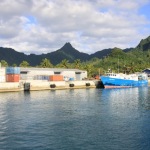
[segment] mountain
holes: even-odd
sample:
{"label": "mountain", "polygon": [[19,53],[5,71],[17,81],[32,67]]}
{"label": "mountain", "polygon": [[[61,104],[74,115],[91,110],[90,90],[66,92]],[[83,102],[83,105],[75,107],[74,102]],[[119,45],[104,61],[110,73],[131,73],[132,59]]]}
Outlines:
{"label": "mountain", "polygon": [[96,52],[96,53],[90,55],[90,59],[94,58],[95,57],[99,58],[99,59],[103,58],[108,55],[110,54],[113,49],[104,49],[104,50]]}
{"label": "mountain", "polygon": [[[18,52],[11,48],[6,48],[0,47],[0,60],[5,60],[10,65],[15,64],[19,65],[22,61],[26,61],[31,65],[29,66],[34,66],[39,65],[42,60],[42,59],[46,58],[50,60],[52,64],[56,65],[57,64],[61,62],[61,61],[65,59],[69,60],[70,64],[71,63],[75,60],[80,58],[81,62],[86,61],[88,61],[93,58],[103,58],[107,56],[111,53],[114,48],[105,49],[100,51],[95,52],[95,53],[90,55],[82,52],[80,52],[73,47],[72,46],[70,43],[66,43],[63,47],[53,52],[45,54],[38,55],[34,54],[27,55],[23,53]],[[149,37],[143,40],[143,38],[140,42],[137,47],[133,48],[129,48],[122,50],[126,53],[134,50],[146,51],[150,50],[150,35]]]}
{"label": "mountain", "polygon": [[30,65],[33,66],[37,65],[38,62],[38,65],[41,61],[42,57],[39,55],[32,54],[28,55],[26,55],[23,53],[18,52],[11,48],[6,48],[0,47],[0,60],[4,60],[10,65],[15,64],[19,65],[22,61],[26,61],[29,62]]}
{"label": "mountain", "polygon": [[74,60],[79,59],[82,61],[84,61],[89,60],[90,56],[89,54],[84,53],[80,52],[73,47],[72,46],[70,43],[66,43],[63,47],[58,50],[47,54],[43,54],[42,57],[45,58],[51,59],[49,60],[53,63],[51,64],[56,64],[60,63],[63,59],[66,59],[70,61],[68,62],[73,62]]}
{"label": "mountain", "polygon": [[123,51],[127,53],[128,52],[132,51],[134,48],[127,48],[123,50]]}
{"label": "mountain", "polygon": [[136,48],[137,50],[144,51],[150,50],[150,36],[145,39],[142,39]]}
{"label": "mountain", "polygon": [[0,47],[0,60],[4,60],[8,62],[10,64],[14,63],[18,64],[19,63],[23,60],[26,60],[26,55],[22,53],[18,52],[11,48],[6,48]]}

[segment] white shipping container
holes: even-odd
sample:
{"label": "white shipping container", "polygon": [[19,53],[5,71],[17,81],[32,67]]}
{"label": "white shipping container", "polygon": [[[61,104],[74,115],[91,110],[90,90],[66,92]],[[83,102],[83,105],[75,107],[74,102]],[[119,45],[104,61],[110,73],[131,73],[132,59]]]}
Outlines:
{"label": "white shipping container", "polygon": [[26,74],[20,74],[20,79],[23,80],[33,80],[34,78],[34,76],[29,76]]}
{"label": "white shipping container", "polygon": [[3,75],[4,76],[0,75],[0,82],[3,83],[1,82],[6,82],[6,77],[7,76]]}
{"label": "white shipping container", "polygon": [[5,68],[0,68],[0,76],[5,76],[6,72]]}

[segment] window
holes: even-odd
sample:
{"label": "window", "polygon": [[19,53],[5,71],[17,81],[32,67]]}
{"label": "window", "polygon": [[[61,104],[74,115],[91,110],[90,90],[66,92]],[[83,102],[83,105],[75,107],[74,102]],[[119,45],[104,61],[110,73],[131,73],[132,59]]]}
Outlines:
{"label": "window", "polygon": [[54,74],[61,74],[61,72],[54,72]]}
{"label": "window", "polygon": [[75,72],[75,74],[81,74],[81,72]]}
{"label": "window", "polygon": [[29,72],[27,71],[21,71],[20,74],[27,74]]}

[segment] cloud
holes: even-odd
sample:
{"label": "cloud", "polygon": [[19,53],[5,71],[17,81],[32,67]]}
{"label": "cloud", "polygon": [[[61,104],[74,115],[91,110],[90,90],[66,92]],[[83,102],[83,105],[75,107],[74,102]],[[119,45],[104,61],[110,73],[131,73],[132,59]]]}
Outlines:
{"label": "cloud", "polygon": [[149,21],[144,15],[139,13],[139,9],[148,4],[148,0],[139,1],[141,0],[132,1],[128,0],[124,1],[120,0],[92,0],[94,1],[86,0],[66,0],[62,1],[58,0],[27,0],[1,0],[0,7],[0,46],[11,47],[18,51],[26,53],[33,53],[37,54],[46,53],[56,50],[63,46],[66,42],[70,42],[75,48],[81,51],[88,53],[93,53],[100,50],[107,48],[118,47],[122,48],[135,47],[139,42],[142,38],[146,38],[150,32],[149,25]]}

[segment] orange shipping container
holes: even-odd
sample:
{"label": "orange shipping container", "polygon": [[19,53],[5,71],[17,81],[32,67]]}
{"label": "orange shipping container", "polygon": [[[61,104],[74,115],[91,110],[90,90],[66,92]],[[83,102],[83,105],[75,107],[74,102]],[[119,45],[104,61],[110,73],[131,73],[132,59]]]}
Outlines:
{"label": "orange shipping container", "polygon": [[50,81],[63,81],[63,76],[61,75],[50,75]]}
{"label": "orange shipping container", "polygon": [[19,82],[20,78],[20,74],[7,74],[6,77],[6,82]]}

